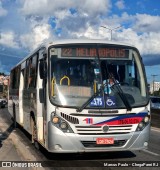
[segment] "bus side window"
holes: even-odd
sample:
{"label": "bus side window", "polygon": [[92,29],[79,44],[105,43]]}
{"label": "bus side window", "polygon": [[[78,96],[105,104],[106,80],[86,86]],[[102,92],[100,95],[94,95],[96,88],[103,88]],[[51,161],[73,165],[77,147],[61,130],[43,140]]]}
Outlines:
{"label": "bus side window", "polygon": [[28,83],[28,87],[31,88],[35,88],[36,86],[37,71],[37,55],[35,55],[30,59],[29,64],[29,68]]}
{"label": "bus side window", "polygon": [[24,76],[25,74],[24,79],[24,88],[27,89],[28,87],[28,81],[29,67],[29,59],[28,61],[27,59],[26,64],[24,71]]}
{"label": "bus side window", "polygon": [[11,89],[18,89],[19,87],[20,71],[20,66],[19,66],[15,68],[14,68],[11,73],[11,77],[10,86]]}

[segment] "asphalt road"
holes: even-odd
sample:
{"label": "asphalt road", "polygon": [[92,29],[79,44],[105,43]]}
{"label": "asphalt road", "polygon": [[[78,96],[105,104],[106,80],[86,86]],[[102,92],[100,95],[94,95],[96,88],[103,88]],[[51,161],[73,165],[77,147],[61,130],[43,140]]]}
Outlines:
{"label": "asphalt road", "polygon": [[[10,120],[9,114],[7,114],[7,110],[5,109],[0,109],[0,169],[4,169],[7,170],[11,169],[11,163],[10,161],[17,162],[17,161],[19,162],[24,161],[23,155],[21,154],[20,153],[16,146],[13,142],[11,137],[10,136],[13,132],[14,134],[14,129],[11,125],[12,122]],[[25,167],[21,168],[20,166],[19,170],[27,170],[30,168]],[[18,170],[17,169],[17,167],[12,167],[12,169]]]}
{"label": "asphalt road", "polygon": [[152,112],[151,117],[151,124],[153,127],[157,127],[160,128],[160,109],[151,109],[151,114]]}
{"label": "asphalt road", "polygon": [[[48,166],[52,166],[52,168],[43,168],[46,169],[52,169],[59,170],[59,169],[63,170],[68,169],[72,170],[76,169],[89,170],[101,170],[105,169],[114,170],[122,168],[127,170],[130,169],[140,169],[140,165],[141,166],[151,165],[149,163],[145,161],[151,161],[155,162],[154,167],[141,167],[141,169],[148,170],[152,170],[152,169],[156,170],[160,169],[160,162],[159,163],[159,167],[157,167],[156,161],[160,161],[160,129],[158,128],[151,128],[149,147],[148,150],[138,151],[111,152],[103,153],[98,153],[76,154],[49,154],[46,150],[41,147],[40,150],[36,150],[34,146],[31,143],[29,135],[21,128],[14,130],[11,127],[12,122],[8,113],[7,108],[3,109],[0,109],[0,118],[3,122],[3,124],[1,120],[1,127],[5,125],[9,130],[9,136],[6,140],[10,139],[14,145],[18,152],[24,160],[29,161],[43,161],[42,165]],[[6,157],[7,160],[11,160],[8,154],[8,158]],[[125,167],[128,165],[132,165],[132,167]],[[119,167],[113,166],[115,165],[119,165]],[[137,162],[141,160],[143,162]],[[3,148],[3,144],[1,148]],[[112,163],[112,167],[110,166]]]}

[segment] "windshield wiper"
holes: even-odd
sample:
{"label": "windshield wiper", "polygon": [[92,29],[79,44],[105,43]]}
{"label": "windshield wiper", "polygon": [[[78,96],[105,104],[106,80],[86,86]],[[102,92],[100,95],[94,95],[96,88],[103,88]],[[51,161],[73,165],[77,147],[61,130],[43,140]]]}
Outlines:
{"label": "windshield wiper", "polygon": [[[94,96],[92,96],[80,107],[75,111],[80,112],[91,102],[92,102],[92,100],[98,96],[104,89],[105,85],[102,84],[104,83],[102,83],[100,88],[97,92],[92,95]],[[100,60],[98,48],[98,45],[96,45],[96,50],[98,62],[99,67],[100,71],[100,73],[102,73],[100,64]],[[101,82],[102,82],[102,78],[101,77]]]}
{"label": "windshield wiper", "polygon": [[113,75],[111,74],[109,69],[108,68],[108,64],[106,60],[106,68],[109,78],[111,78],[113,80],[114,84],[110,87],[112,91],[113,89],[113,92],[115,88],[113,87],[116,87],[117,91],[118,94],[126,107],[127,111],[131,111],[132,109],[132,108],[126,96],[120,86],[119,82],[117,82],[117,81]]}
{"label": "windshield wiper", "polygon": [[90,97],[83,105],[76,110],[77,112],[81,112],[88,104],[92,102],[92,100],[98,96],[104,89],[104,87],[106,86],[102,85],[99,90]]}
{"label": "windshield wiper", "polygon": [[111,86],[111,90],[115,91],[115,86],[117,91],[117,92],[123,102],[126,107],[127,111],[131,111],[132,109],[132,108],[126,96],[121,88],[119,84],[115,79],[115,78],[112,77],[114,82],[114,85]]}
{"label": "windshield wiper", "polygon": [[[119,84],[119,82],[118,84],[114,77],[111,76],[108,69],[108,64],[106,64],[106,69],[109,76],[109,77],[113,78],[114,83],[115,84],[111,86],[111,88],[114,92],[116,86],[117,92],[118,94],[126,107],[127,111],[131,111],[132,109],[132,108],[127,98],[121,88]],[[108,82],[107,80],[105,84],[104,85],[102,80],[101,80],[102,83],[100,89],[89,98],[81,107],[77,108],[76,112],[77,110],[77,112],[81,112],[88,104],[92,102],[92,100],[98,96],[103,90],[104,92],[104,88],[107,87],[107,92],[109,91]],[[98,50],[98,46],[97,44],[97,49],[96,47],[98,62],[101,75],[102,73],[100,62],[100,59]],[[105,75],[106,77],[106,74]]]}

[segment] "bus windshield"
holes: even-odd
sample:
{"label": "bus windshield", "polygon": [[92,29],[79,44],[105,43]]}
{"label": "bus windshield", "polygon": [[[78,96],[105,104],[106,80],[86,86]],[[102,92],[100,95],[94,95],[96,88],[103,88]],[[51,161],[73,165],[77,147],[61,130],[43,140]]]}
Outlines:
{"label": "bus windshield", "polygon": [[[95,94],[97,94],[87,105],[86,108],[108,108],[113,109],[126,108],[125,102],[123,100],[117,89],[120,88],[123,95],[127,101],[128,105],[132,107],[136,107],[145,105],[148,101],[148,97],[146,91],[146,86],[145,77],[139,55],[137,51],[131,48],[127,47],[114,45],[115,46],[99,45],[98,47],[93,45],[69,45],[67,46],[53,47],[49,49],[50,59],[50,90],[49,90],[51,102],[55,105],[78,108],[82,106],[86,102]],[[99,90],[102,88],[103,86],[103,90]],[[98,94],[96,92],[100,91]]]}

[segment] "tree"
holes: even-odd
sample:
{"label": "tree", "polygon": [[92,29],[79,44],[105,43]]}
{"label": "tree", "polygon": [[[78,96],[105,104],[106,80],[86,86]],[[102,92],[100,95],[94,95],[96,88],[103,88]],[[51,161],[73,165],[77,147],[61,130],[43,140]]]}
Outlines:
{"label": "tree", "polygon": [[154,91],[153,95],[156,96],[160,96],[160,87],[158,91]]}
{"label": "tree", "polygon": [[3,72],[0,72],[0,75],[6,76],[5,75]]}

